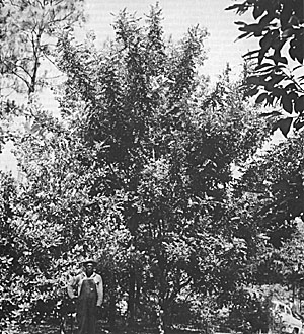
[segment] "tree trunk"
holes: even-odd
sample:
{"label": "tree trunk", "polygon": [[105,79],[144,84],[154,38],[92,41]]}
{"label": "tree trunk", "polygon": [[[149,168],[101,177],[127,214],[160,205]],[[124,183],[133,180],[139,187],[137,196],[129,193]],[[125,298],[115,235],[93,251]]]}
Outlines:
{"label": "tree trunk", "polygon": [[164,311],[161,306],[159,302],[158,304],[157,302],[156,307],[157,322],[158,332],[160,334],[164,334],[166,333],[165,329],[164,316]]}
{"label": "tree trunk", "polygon": [[163,302],[163,319],[164,327],[167,329],[171,327],[172,325],[172,311],[171,313],[172,307],[172,303],[168,300]]}
{"label": "tree trunk", "polygon": [[116,287],[117,289],[116,278],[114,274],[112,277],[112,286],[110,292],[109,310],[109,314],[108,319],[110,328],[111,328],[115,327],[117,310],[116,308],[117,300],[117,296]]}
{"label": "tree trunk", "polygon": [[130,271],[129,282],[129,301],[128,305],[129,321],[129,325],[130,327],[134,327],[135,323],[135,315],[136,305],[135,301],[136,301],[135,295],[136,291],[136,273],[134,267],[132,267]]}

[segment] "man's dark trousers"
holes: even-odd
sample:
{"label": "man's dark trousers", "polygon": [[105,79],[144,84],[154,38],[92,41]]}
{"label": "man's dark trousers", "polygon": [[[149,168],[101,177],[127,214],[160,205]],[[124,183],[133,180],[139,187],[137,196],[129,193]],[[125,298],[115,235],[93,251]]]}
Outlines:
{"label": "man's dark trousers", "polygon": [[96,285],[93,279],[85,279],[82,283],[80,294],[78,300],[77,313],[77,317],[79,328],[79,334],[95,334],[96,316],[96,312],[97,294]]}

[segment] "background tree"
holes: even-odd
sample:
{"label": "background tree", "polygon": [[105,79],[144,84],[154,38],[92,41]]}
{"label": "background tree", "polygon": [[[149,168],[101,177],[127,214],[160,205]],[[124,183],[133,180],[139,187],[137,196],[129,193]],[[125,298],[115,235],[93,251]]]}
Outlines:
{"label": "background tree", "polygon": [[21,251],[23,243],[21,239],[19,239],[17,234],[11,223],[14,218],[14,208],[16,205],[16,196],[17,190],[15,182],[11,177],[1,172],[0,177],[1,190],[0,195],[0,221],[1,227],[0,231],[1,265],[0,273],[3,278],[0,288],[1,289],[0,308],[0,328],[2,330],[12,323],[12,326],[15,320],[11,312],[16,309],[16,305],[21,301],[22,296],[17,293],[12,296],[11,291],[11,286],[12,278],[14,279],[16,284],[12,289],[17,289],[17,285],[20,281],[17,276],[16,271],[16,264]]}
{"label": "background tree", "polygon": [[270,242],[276,247],[280,247],[285,240],[290,238],[293,231],[295,217],[302,217],[303,184],[302,180],[303,168],[302,162],[303,151],[302,147],[303,137],[299,137],[288,141],[272,148],[271,152],[266,153],[250,165],[243,177],[244,183],[249,191],[250,188],[253,193],[258,194],[261,206],[257,208],[256,214],[261,220],[261,226],[266,227],[268,236],[270,237]]}
{"label": "background tree", "polygon": [[77,1],[49,0],[36,1],[18,0],[14,1],[6,0],[1,3],[1,12],[0,16],[1,34],[0,65],[2,78],[4,78],[9,89],[12,88],[18,91],[24,91],[24,86],[28,95],[44,85],[43,81],[47,68],[41,66],[44,62],[47,66],[54,63],[54,52],[58,37],[64,30],[71,29],[76,22],[80,23],[83,19],[82,4],[82,0]]}
{"label": "background tree", "polygon": [[15,211],[15,218],[11,223],[23,242],[23,254],[19,255],[18,261],[19,265],[18,270],[20,276],[24,277],[24,281],[20,288],[23,295],[22,304],[27,306],[18,313],[19,321],[27,317],[27,322],[39,322],[45,317],[56,319],[69,305],[63,304],[61,299],[67,282],[67,276],[75,274],[80,270],[80,260],[87,256],[94,256],[113,266],[115,261],[117,272],[123,264],[121,245],[128,244],[128,231],[121,226],[120,210],[120,203],[123,199],[123,194],[113,195],[109,198],[100,194],[96,197],[91,187],[104,171],[97,169],[91,170],[92,166],[83,165],[78,156],[92,158],[82,145],[80,139],[73,136],[69,130],[57,119],[40,109],[36,106],[36,132],[27,134],[16,142],[16,148],[20,171],[24,173],[25,177],[24,183],[20,185],[17,199],[18,205]]}
{"label": "background tree", "polygon": [[237,38],[254,37],[259,41],[258,49],[248,52],[244,57],[255,61],[255,70],[253,75],[247,79],[248,84],[252,86],[252,90],[248,92],[250,96],[258,94],[256,101],[260,103],[264,101],[266,105],[278,105],[282,108],[268,113],[264,113],[265,116],[274,116],[277,120],[274,130],[279,128],[286,137],[292,127],[297,131],[303,127],[304,90],[303,85],[303,63],[304,53],[303,49],[304,35],[304,20],[303,1],[299,0],[285,1],[287,0],[273,1],[267,1],[261,0],[255,1],[250,0],[237,4],[231,5],[227,10],[236,10],[237,14],[242,14],[251,9],[253,18],[255,22],[249,24],[245,22],[241,21],[236,22],[242,34]]}
{"label": "background tree", "polygon": [[36,91],[50,83],[46,81],[48,72],[53,72],[51,76],[58,75],[58,69],[54,69],[55,62],[54,62],[58,37],[67,30],[72,30],[75,24],[79,24],[84,20],[82,0],[73,1],[59,0],[37,0],[33,1],[23,0],[5,0],[0,2],[0,26],[1,30],[0,39],[1,44],[0,51],[0,93],[1,97],[0,106],[0,149],[8,141],[14,138],[11,130],[14,117],[26,114],[27,118],[33,109],[24,107],[16,101],[23,95],[19,95],[15,100],[6,99],[12,92],[25,93],[21,99],[23,102]]}
{"label": "background tree", "polygon": [[259,246],[253,254],[256,259],[253,268],[252,275],[256,277],[256,284],[280,284],[291,287],[299,286],[303,270],[299,264],[298,260],[301,247],[299,242],[301,238],[303,210],[302,206],[303,198],[303,136],[299,135],[295,138],[289,140],[276,146],[272,147],[271,151],[265,153],[250,163],[240,182],[236,188],[236,197],[240,198],[245,203],[247,210],[247,220],[254,229],[256,241],[260,239]]}

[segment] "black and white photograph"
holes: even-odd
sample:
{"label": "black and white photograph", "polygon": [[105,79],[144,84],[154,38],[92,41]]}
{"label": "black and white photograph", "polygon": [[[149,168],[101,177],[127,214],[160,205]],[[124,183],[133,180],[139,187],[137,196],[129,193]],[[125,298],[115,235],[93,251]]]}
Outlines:
{"label": "black and white photograph", "polygon": [[0,0],[0,334],[304,334],[304,0]]}

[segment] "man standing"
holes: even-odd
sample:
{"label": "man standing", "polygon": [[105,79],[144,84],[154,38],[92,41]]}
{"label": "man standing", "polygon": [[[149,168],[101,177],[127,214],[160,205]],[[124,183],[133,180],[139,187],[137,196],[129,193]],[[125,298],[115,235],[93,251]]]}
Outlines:
{"label": "man standing", "polygon": [[[79,329],[79,334],[95,334],[96,316],[97,307],[101,306],[103,298],[103,284],[101,276],[95,273],[96,260],[88,259],[82,262],[84,269],[80,274],[70,280],[68,284],[68,294],[71,299],[77,299],[77,318]],[[74,287],[76,291],[76,296],[74,291]]]}

